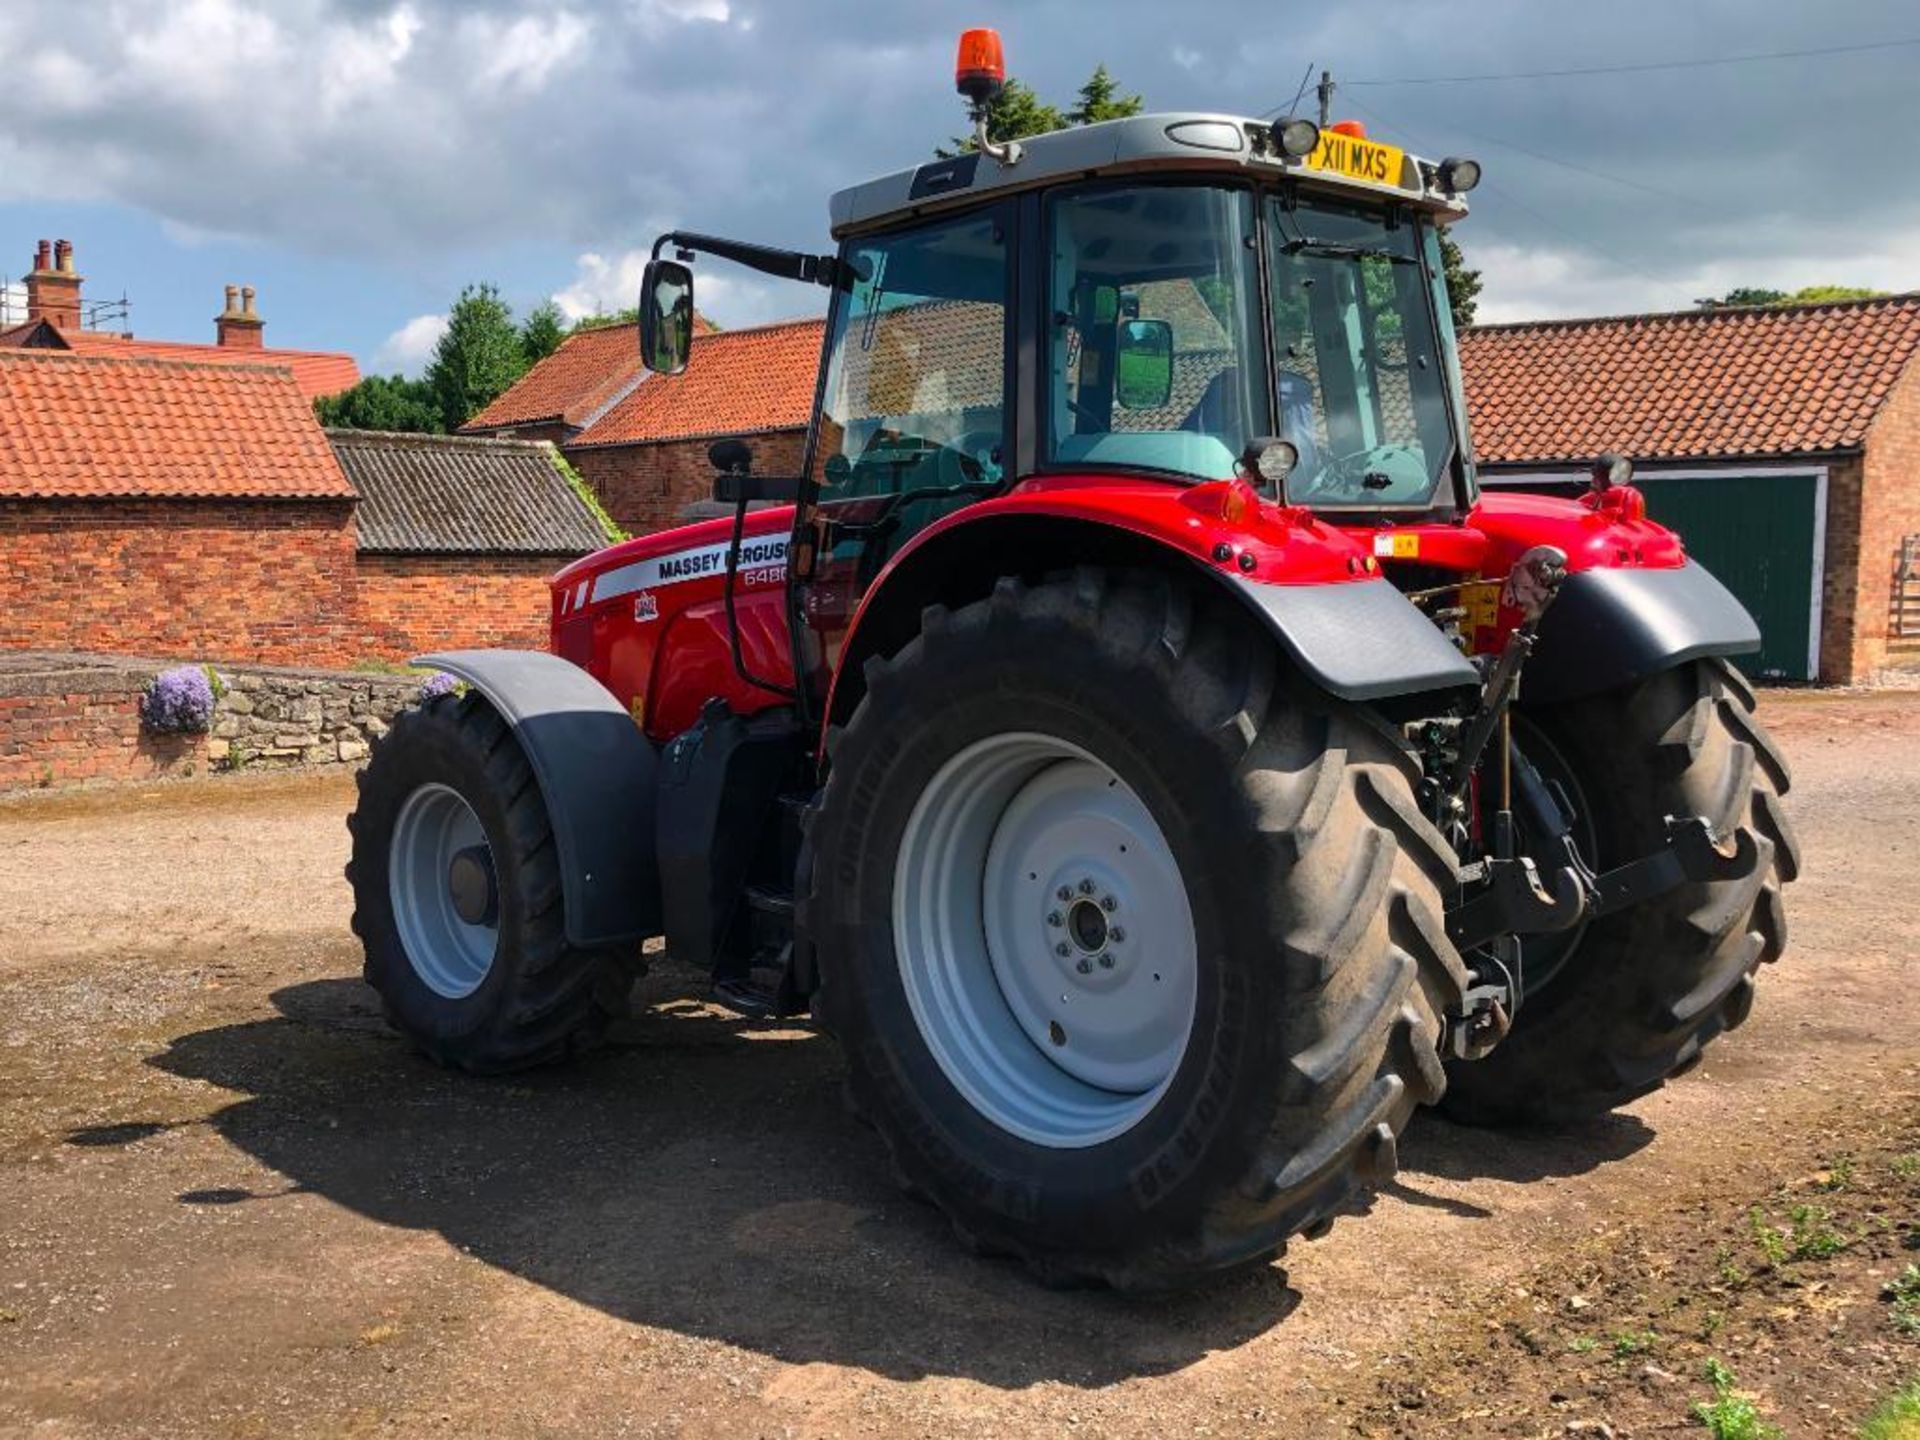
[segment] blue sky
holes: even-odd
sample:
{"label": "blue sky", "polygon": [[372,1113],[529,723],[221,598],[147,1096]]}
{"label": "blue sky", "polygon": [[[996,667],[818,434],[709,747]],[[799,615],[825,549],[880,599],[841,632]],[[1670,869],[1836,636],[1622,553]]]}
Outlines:
{"label": "blue sky", "polygon": [[[1906,177],[1920,120],[1920,44],[1920,13],[1894,0],[1561,3],[1557,0],[1358,0],[1318,7],[1235,0],[1180,6],[1157,0],[949,4],[915,0],[217,0],[9,0],[0,17],[0,273],[22,275],[38,237],[72,237],[91,299],[129,294],[135,332],[156,338],[209,339],[225,283],[255,284],[270,344],[350,350],[369,369],[417,368],[460,284],[491,279],[522,309],[552,294],[573,314],[629,304],[641,255],[658,230],[677,224],[799,246],[825,246],[825,198],[834,187],[918,161],[962,125],[949,74],[955,35],[971,23],[1000,26],[1012,71],[1062,102],[1098,60],[1154,107],[1260,112],[1284,103],[1310,63],[1353,81],[1334,108],[1428,154],[1474,153],[1489,176],[1459,237],[1487,278],[1483,319],[1674,308],[1737,284],[1855,283],[1920,289],[1920,191]],[[805,312],[815,294],[712,269],[702,276],[702,307],[732,326]],[[1453,82],[1451,77],[1680,62],[1841,46],[1843,53],[1623,73]]]}

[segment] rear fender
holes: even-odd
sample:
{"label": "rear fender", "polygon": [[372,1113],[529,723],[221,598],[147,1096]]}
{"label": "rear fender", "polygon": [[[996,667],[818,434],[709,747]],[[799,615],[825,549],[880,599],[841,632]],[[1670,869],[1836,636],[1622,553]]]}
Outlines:
{"label": "rear fender", "polygon": [[480,692],[510,724],[539,784],[553,831],[562,880],[567,938],[578,947],[636,941],[660,933],[661,903],[655,839],[656,754],[629,714],[597,680],[576,665],[544,652],[508,650],[463,650],[419,656],[413,663],[449,672]]}
{"label": "rear fender", "polygon": [[1673,568],[1592,568],[1569,576],[1541,622],[1537,647],[1527,664],[1522,693],[1528,702],[1555,703],[1599,694],[1694,659],[1758,651],[1762,640],[1755,620],[1719,580],[1699,564],[1690,561]]}
{"label": "rear fender", "polygon": [[[861,602],[837,666],[827,708],[829,724],[844,724],[864,692],[863,666],[869,656],[891,654],[917,634],[925,606],[958,606],[986,596],[1001,575],[1041,575],[1081,565],[1164,570],[1201,583],[1219,585],[1249,611],[1309,680],[1340,698],[1360,701],[1479,684],[1478,673],[1429,620],[1386,581],[1352,569],[1364,559],[1356,543],[1331,526],[1256,535],[1208,524],[1191,500],[1197,491],[1148,483],[1123,492],[1127,503],[1104,515],[1088,491],[1032,496],[1013,495],[971,507],[923,530],[889,562]],[[1255,555],[1252,575],[1240,568],[1242,550]],[[1306,583],[1274,583],[1305,572]],[[1213,557],[1222,543],[1230,548],[1224,561]]]}

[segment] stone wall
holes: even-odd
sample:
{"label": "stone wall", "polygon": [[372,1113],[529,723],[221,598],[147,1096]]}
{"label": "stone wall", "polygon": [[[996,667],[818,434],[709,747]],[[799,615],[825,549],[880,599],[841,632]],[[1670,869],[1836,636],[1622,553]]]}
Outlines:
{"label": "stone wall", "polygon": [[210,735],[154,736],[143,731],[138,707],[148,681],[175,662],[95,655],[0,652],[0,790],[99,780],[147,780],[168,776],[306,765],[359,763],[398,711],[417,700],[423,676],[217,665],[228,690],[217,702]]}

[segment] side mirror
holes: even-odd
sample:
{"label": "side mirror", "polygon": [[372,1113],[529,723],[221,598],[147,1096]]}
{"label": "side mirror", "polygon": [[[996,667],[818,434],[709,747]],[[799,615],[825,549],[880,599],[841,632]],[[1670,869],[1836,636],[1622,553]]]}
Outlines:
{"label": "side mirror", "polygon": [[693,274],[687,265],[674,260],[651,259],[644,269],[638,308],[642,362],[646,368],[660,374],[678,374],[686,368],[693,334]]}
{"label": "side mirror", "polygon": [[1125,319],[1119,322],[1116,367],[1116,401],[1122,408],[1138,410],[1159,408],[1168,404],[1171,398],[1174,372],[1173,331],[1170,323],[1164,320]]}

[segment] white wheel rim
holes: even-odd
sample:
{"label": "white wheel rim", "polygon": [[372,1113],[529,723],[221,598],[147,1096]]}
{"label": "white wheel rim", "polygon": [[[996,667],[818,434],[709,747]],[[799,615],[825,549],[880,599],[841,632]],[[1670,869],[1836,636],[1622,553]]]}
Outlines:
{"label": "white wheel rim", "polygon": [[895,870],[893,932],[902,981],[920,1034],[948,1079],[980,1114],[1013,1135],[1052,1148],[1079,1148],[1107,1141],[1139,1123],[1165,1093],[1189,1044],[1196,1004],[1197,946],[1187,892],[1171,848],[1146,805],[1111,769],[1075,744],[1023,731],[982,739],[949,760],[924,790],[908,821]]}
{"label": "white wheel rim", "polygon": [[391,906],[402,947],[413,970],[431,991],[448,999],[462,999],[477,990],[491,970],[498,942],[498,924],[469,923],[457,910],[449,876],[456,857],[477,847],[486,854],[486,866],[491,874],[491,854],[481,822],[467,801],[447,785],[431,783],[417,787],[404,803],[395,822],[389,848],[389,887]]}

